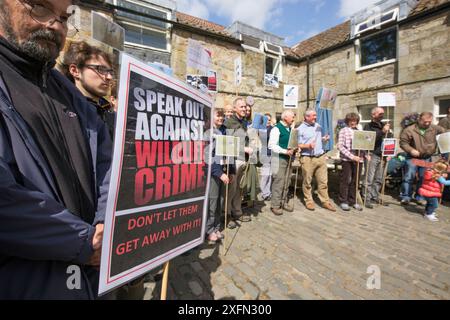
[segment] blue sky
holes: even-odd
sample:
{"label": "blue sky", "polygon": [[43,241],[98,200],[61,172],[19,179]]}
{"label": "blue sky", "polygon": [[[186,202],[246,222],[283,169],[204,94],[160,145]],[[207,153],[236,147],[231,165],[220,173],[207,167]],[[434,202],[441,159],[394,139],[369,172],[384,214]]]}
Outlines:
{"label": "blue sky", "polygon": [[361,9],[371,5],[380,0],[177,0],[177,4],[178,10],[225,26],[229,26],[234,21],[238,20],[285,38],[285,42],[288,46],[292,46],[303,40],[322,32],[347,20],[352,14]]}

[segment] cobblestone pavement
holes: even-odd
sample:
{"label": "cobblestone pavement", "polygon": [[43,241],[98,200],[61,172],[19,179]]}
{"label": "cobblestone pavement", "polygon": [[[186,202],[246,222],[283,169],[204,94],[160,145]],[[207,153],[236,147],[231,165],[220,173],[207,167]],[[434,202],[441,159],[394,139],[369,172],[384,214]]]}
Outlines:
{"label": "cobblestone pavement", "polygon": [[[171,261],[169,278],[168,299],[381,299],[450,299],[450,206],[441,206],[438,211],[440,222],[428,222],[421,214],[424,208],[413,204],[405,208],[390,198],[388,207],[379,206],[371,210],[332,213],[320,208],[313,212],[306,210],[301,202],[296,199],[294,212],[275,217],[270,211],[269,203],[262,203],[249,210],[253,215],[251,222],[241,223],[241,227],[226,232],[229,249],[225,256],[223,246],[206,244]],[[145,299],[159,299],[161,283],[161,272],[156,270],[147,278]],[[370,276],[367,272],[368,266],[378,266],[381,272],[381,289],[367,290],[367,283]]]}

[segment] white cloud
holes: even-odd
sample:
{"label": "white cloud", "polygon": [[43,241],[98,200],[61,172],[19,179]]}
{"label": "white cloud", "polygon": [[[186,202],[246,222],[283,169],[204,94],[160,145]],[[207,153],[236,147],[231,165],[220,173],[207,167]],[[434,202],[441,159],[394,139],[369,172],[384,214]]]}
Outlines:
{"label": "white cloud", "polygon": [[209,19],[210,13],[209,9],[207,5],[204,1],[200,0],[177,0],[177,10],[184,13],[200,18],[207,20]]}
{"label": "white cloud", "polygon": [[[216,15],[227,19],[229,24],[235,21],[240,21],[260,29],[265,29],[271,24],[278,24],[281,22],[276,19],[282,16],[283,7],[282,6],[287,3],[296,3],[303,0],[261,0],[257,1],[251,0],[196,0],[192,1],[186,0],[177,0],[177,6],[179,11],[201,18],[208,19],[212,12]],[[317,2],[320,4],[323,0],[307,0],[315,3]]]}
{"label": "white cloud", "polygon": [[348,18],[353,14],[360,10],[365,9],[363,8],[369,7],[375,3],[381,1],[379,0],[357,0],[359,1],[351,0],[340,0],[340,8],[338,14],[339,18]]}

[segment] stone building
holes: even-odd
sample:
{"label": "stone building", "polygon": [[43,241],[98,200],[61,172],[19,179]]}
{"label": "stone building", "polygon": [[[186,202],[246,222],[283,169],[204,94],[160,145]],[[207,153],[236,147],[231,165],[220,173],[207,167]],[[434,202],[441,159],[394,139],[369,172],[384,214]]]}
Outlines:
{"label": "stone building", "polygon": [[[284,39],[238,22],[228,28],[176,11],[174,1],[170,0],[80,0],[81,16],[80,31],[76,37],[68,40],[85,40],[117,55],[119,51],[123,51],[139,59],[150,63],[157,62],[170,66],[175,76],[185,82],[187,75],[197,75],[199,71],[186,66],[189,40],[196,40],[211,53],[211,64],[209,69],[215,72],[217,81],[217,92],[211,92],[218,106],[230,105],[237,95],[244,96],[253,96],[255,101],[255,112],[268,112],[280,114],[283,110],[283,84],[298,84],[302,76],[299,70],[299,60],[294,52],[284,45]],[[114,39],[122,37],[122,43],[113,48],[104,44],[105,40],[96,41],[113,28]],[[242,61],[242,82],[240,86],[235,86],[234,60],[239,57]],[[267,75],[275,76],[277,80],[276,84],[264,80]],[[97,22],[102,19],[108,22]]]}
{"label": "stone building", "polygon": [[[349,20],[300,43],[291,48],[286,47],[282,38],[238,22],[226,27],[176,11],[175,1],[168,0],[81,0],[81,30],[76,39],[93,38],[92,29],[100,15],[112,23],[106,30],[113,29],[115,35],[122,33],[122,47],[112,51],[122,50],[146,62],[159,62],[171,67],[175,76],[184,81],[188,75],[199,75],[199,71],[188,66],[187,61],[189,42],[196,41],[210,52],[211,58],[210,70],[215,72],[217,93],[211,93],[219,107],[232,103],[236,95],[255,97],[255,112],[279,113],[283,111],[283,84],[300,86],[298,118],[309,107],[314,107],[316,98],[321,87],[337,90],[338,96],[335,106],[335,119],[342,118],[347,112],[359,111],[363,122],[370,120],[370,111],[377,103],[377,92],[396,92],[397,106],[385,112],[393,120],[396,133],[401,129],[399,123],[406,113],[413,112],[432,111],[437,118],[442,117],[450,104],[450,0],[381,0],[375,7],[367,8],[357,13]],[[242,81],[239,87],[235,85],[235,60],[239,56],[242,62]]]}
{"label": "stone building", "polygon": [[[396,135],[401,129],[399,124],[406,113],[415,112],[432,111],[438,119],[444,115],[450,104],[450,0],[417,0],[407,1],[390,0],[379,2],[376,10],[369,8],[354,15],[352,19],[302,42],[294,46],[293,50],[301,60],[300,65],[302,97],[309,96],[309,105],[313,104],[320,87],[327,87],[337,90],[338,96],[335,107],[335,118],[343,118],[347,112],[358,111],[363,122],[370,120],[370,109],[377,105],[377,92],[396,92],[397,106],[386,112],[394,122]],[[305,98],[300,104],[300,108],[306,108],[308,102]]]}

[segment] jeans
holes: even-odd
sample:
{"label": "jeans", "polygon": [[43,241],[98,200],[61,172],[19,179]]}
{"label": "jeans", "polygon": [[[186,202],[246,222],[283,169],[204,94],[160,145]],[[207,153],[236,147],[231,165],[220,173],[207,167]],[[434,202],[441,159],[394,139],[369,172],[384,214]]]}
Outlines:
{"label": "jeans", "polygon": [[206,225],[206,232],[208,235],[220,229],[221,204],[220,198],[221,196],[221,191],[223,183],[218,177],[212,176],[210,180],[210,187],[208,201],[208,213]]}
{"label": "jeans", "polygon": [[378,201],[381,188],[382,188],[384,171],[383,160],[380,156],[373,154],[371,157],[371,161],[367,164],[368,169],[366,175],[367,173],[367,190],[368,191],[364,190],[364,195],[367,192],[367,200],[372,201]]}
{"label": "jeans", "polygon": [[426,201],[427,201],[425,210],[427,215],[429,215],[433,214],[438,207],[439,205],[439,198],[434,197],[434,198],[425,197]]}
{"label": "jeans", "polygon": [[[417,200],[424,200],[424,198],[418,194],[418,191],[421,186],[423,182],[423,176],[427,168],[418,167],[413,163],[411,158],[407,158],[405,165],[403,169],[403,178],[400,195],[402,200],[411,200],[413,191],[413,185],[415,181],[417,171],[419,174],[419,180],[416,187],[415,198]],[[431,162],[431,158],[421,159],[428,162]]]}
{"label": "jeans", "polygon": [[261,196],[264,198],[269,198],[271,195],[272,173],[271,175],[271,163],[269,162],[270,163],[265,163],[261,168],[261,177],[260,182]]}

